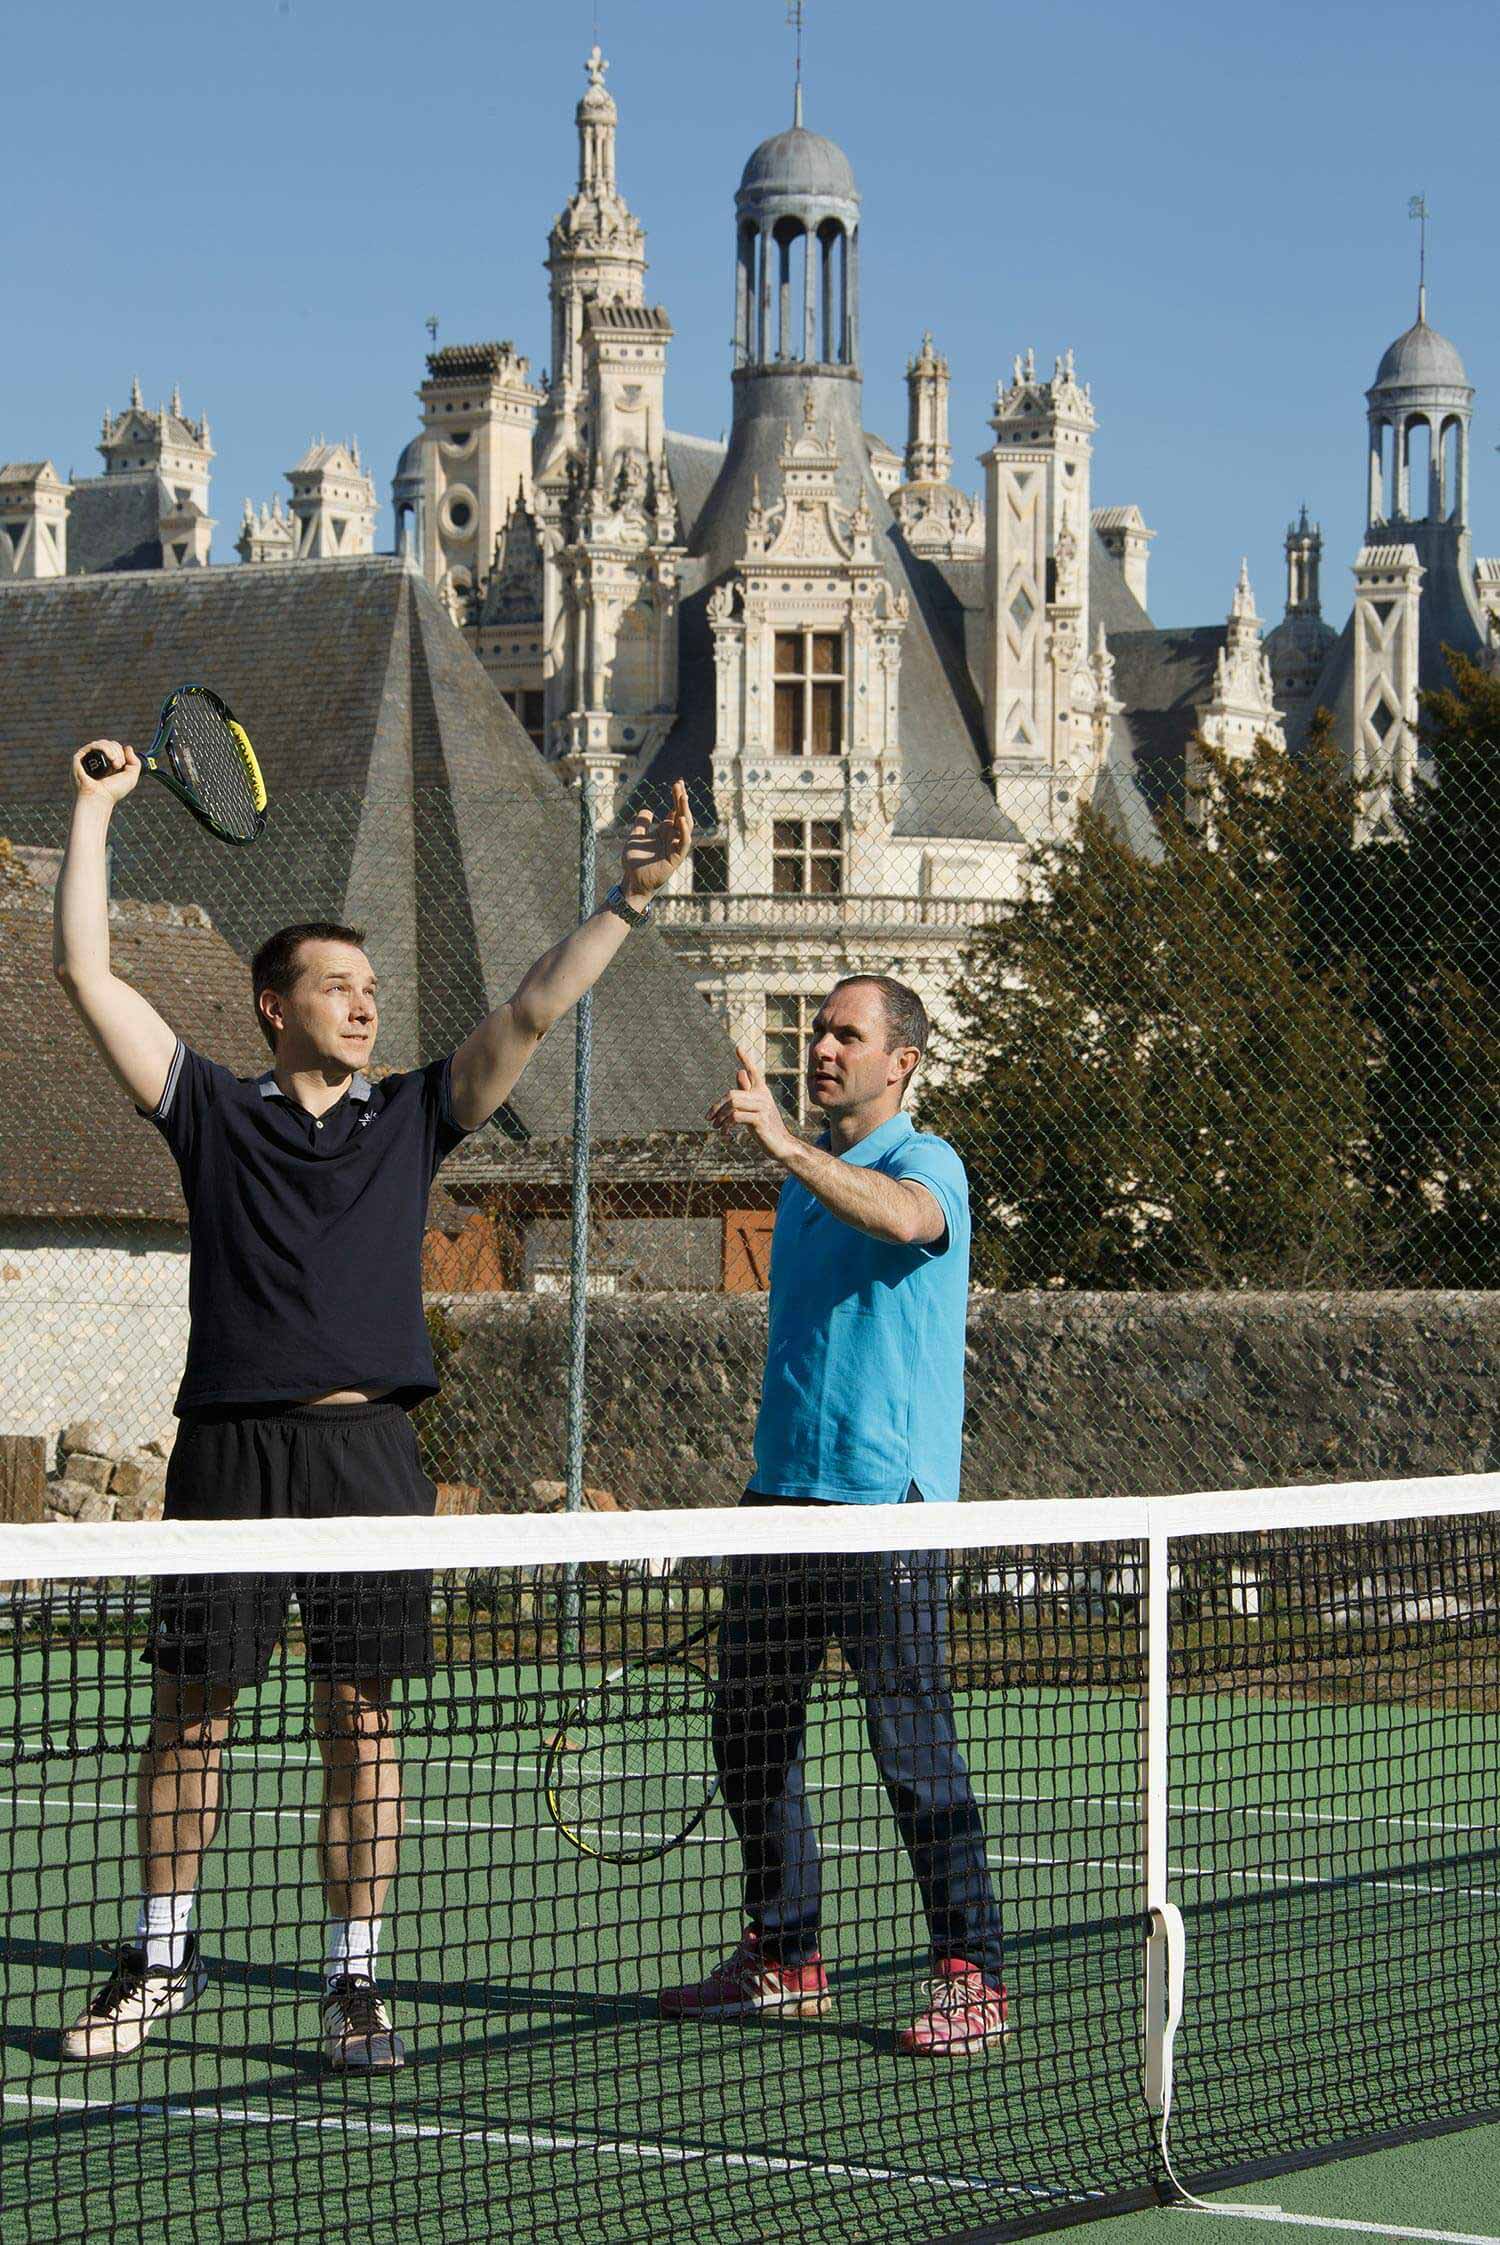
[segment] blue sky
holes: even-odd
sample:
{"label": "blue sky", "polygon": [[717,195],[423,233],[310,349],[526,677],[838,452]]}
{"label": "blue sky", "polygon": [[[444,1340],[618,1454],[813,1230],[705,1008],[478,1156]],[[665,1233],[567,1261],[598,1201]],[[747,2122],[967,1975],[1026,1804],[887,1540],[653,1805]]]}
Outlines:
{"label": "blue sky", "polygon": [[[1363,394],[1384,346],[1414,316],[1416,243],[1407,197],[1422,189],[1431,204],[1430,316],[1461,348],[1478,391],[1472,491],[1477,551],[1500,550],[1500,293],[1495,290],[1493,149],[1500,11],[1477,0],[1363,0],[1030,5],[971,0],[807,0],[807,123],[844,144],[862,187],[866,425],[904,441],[904,362],[929,327],[952,363],[956,480],[977,489],[995,380],[1018,348],[1075,349],[1098,413],[1094,503],[1139,502],[1154,529],[1151,609],[1164,624],[1222,617],[1243,551],[1266,618],[1281,612],[1284,525],[1305,498],[1326,529],[1325,601],[1342,616],[1362,522]],[[0,459],[51,455],[63,472],[96,473],[98,422],[139,373],[149,403],[181,381],[186,408],[212,420],[217,561],[230,561],[243,497],[269,498],[312,437],[356,433],[375,471],[389,543],[388,479],[415,426],[428,313],[440,316],[442,341],[511,337],[540,371],[547,357],[544,238],[574,179],[573,113],[595,14],[587,0],[451,11],[393,0],[11,1],[6,13],[6,371],[0,386]],[[599,0],[600,29],[621,114],[620,185],[648,230],[649,290],[675,322],[667,401],[673,425],[713,436],[728,421],[733,191],[748,150],[789,121],[793,62],[782,0]]]}

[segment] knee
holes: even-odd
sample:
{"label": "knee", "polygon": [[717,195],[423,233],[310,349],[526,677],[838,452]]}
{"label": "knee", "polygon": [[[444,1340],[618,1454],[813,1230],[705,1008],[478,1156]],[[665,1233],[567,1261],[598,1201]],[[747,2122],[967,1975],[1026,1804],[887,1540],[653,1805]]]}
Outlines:
{"label": "knee", "polygon": [[318,1727],[319,1744],[325,1760],[341,1764],[394,1758],[392,1714],[388,1702],[355,1692],[334,1691],[322,1712]]}

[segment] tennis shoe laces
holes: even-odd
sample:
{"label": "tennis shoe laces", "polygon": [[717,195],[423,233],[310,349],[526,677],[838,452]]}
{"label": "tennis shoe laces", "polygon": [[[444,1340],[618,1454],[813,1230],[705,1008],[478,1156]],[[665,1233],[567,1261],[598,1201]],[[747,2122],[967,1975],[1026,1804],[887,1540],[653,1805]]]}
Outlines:
{"label": "tennis shoe laces", "polygon": [[979,1968],[960,1958],[939,1959],[934,1974],[925,1985],[926,2010],[909,2026],[896,2035],[896,2049],[903,2054],[938,2057],[969,2054],[1008,2035],[1006,1988],[987,1980]]}
{"label": "tennis shoe laces", "polygon": [[322,2000],[323,2053],[326,2064],[332,2069],[356,2071],[394,2069],[406,2064],[403,2040],[394,2030],[390,2015],[374,1981],[365,1975],[346,1975],[330,1983]]}
{"label": "tennis shoe laces", "polygon": [[734,1952],[701,1981],[661,1992],[658,2000],[661,2016],[683,2020],[728,2021],[770,2012],[786,2017],[813,2017],[828,2011],[834,2004],[823,1963],[816,1954],[795,1964],[768,1958],[754,1929],[748,1929]]}
{"label": "tennis shoe laces", "polygon": [[158,2024],[189,2007],[206,1988],[209,1978],[201,1963],[196,1936],[189,1936],[182,1966],[177,1969],[147,1969],[145,1946],[125,1945],[120,1950],[115,1971],[59,2042],[63,2059],[86,2062],[129,2055],[139,2047]]}

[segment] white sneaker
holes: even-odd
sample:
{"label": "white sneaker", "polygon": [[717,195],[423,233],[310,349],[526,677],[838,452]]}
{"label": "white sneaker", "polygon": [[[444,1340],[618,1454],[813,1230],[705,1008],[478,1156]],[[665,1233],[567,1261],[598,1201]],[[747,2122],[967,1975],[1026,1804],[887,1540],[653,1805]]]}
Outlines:
{"label": "white sneaker", "polygon": [[337,2070],[370,2070],[399,2068],[405,2064],[405,2051],[374,1981],[366,1975],[347,1975],[329,1985],[322,2000],[323,2054],[326,2065]]}
{"label": "white sneaker", "polygon": [[189,1935],[183,1965],[177,1970],[147,1969],[144,1946],[122,1946],[115,1972],[71,2027],[60,2038],[60,2054],[65,2060],[88,2061],[125,2056],[136,2050],[159,2023],[189,2007],[205,1989],[209,1979],[199,1957],[196,1936]]}

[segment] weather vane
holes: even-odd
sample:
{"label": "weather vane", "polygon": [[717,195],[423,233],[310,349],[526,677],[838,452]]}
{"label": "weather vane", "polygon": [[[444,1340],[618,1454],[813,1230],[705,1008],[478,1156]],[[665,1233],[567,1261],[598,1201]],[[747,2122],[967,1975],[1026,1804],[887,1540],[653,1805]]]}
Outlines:
{"label": "weather vane", "polygon": [[1419,222],[1419,319],[1425,319],[1425,275],[1427,226],[1430,213],[1424,192],[1409,197],[1408,217]]}
{"label": "weather vane", "polygon": [[436,348],[439,325],[438,315],[428,315],[425,324],[432,346]]}
{"label": "weather vane", "polygon": [[805,20],[804,0],[788,0],[786,23],[796,31],[796,82],[800,93],[803,65],[803,37]]}

